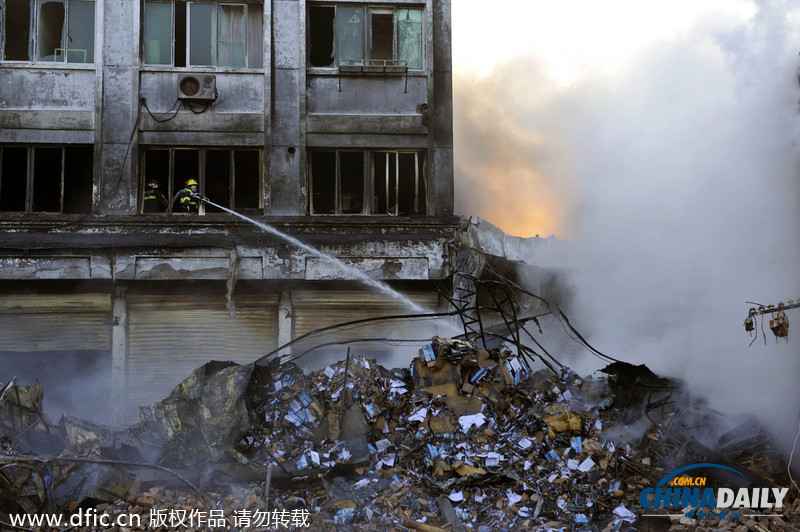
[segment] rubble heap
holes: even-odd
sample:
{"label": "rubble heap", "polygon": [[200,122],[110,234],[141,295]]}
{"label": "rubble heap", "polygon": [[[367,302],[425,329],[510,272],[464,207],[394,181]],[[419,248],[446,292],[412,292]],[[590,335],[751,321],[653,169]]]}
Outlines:
{"label": "rubble heap", "polygon": [[[751,421],[725,434],[684,430],[717,415],[682,397],[678,383],[659,378],[645,367],[616,362],[604,370],[608,376],[582,378],[567,369],[556,375],[551,370],[533,370],[530,361],[504,348],[480,349],[464,341],[433,338],[407,368],[389,370],[358,354],[308,375],[292,362],[269,361],[263,364],[210,363],[197,370],[163,401],[141,409],[141,424],[114,430],[68,416],[52,427],[38,411],[42,396],[40,386],[24,388],[10,382],[0,397],[0,427],[4,432],[0,471],[0,521],[13,512],[72,511],[88,507],[112,514],[132,511],[142,514],[146,530],[170,530],[168,519],[178,511],[204,510],[220,520],[195,529],[265,530],[307,524],[318,530],[609,530],[692,530],[727,526],[729,530],[791,530],[800,525],[796,489],[786,496],[783,517],[698,520],[698,516],[643,517],[638,495],[676,467],[700,460],[736,466],[768,486],[789,485],[784,466],[777,465],[762,430]],[[308,522],[296,521],[301,510]]]}

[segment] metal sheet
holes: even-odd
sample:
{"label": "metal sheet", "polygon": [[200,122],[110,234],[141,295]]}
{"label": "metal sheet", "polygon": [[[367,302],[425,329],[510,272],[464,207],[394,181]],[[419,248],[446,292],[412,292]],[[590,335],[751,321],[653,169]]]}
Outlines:
{"label": "metal sheet", "polygon": [[128,294],[128,345],[126,414],[130,416],[138,412],[138,406],[160,400],[167,396],[174,386],[190,375],[193,370],[211,360],[231,360],[238,363],[247,363],[258,358],[275,347],[277,334],[277,295],[236,296],[236,317],[232,319],[224,296],[192,295],[154,295]]}
{"label": "metal sheet", "polygon": [[[414,314],[415,312],[404,304],[381,294],[366,291],[312,290],[297,290],[292,293],[292,302],[294,321],[294,332],[295,338],[316,329],[351,321],[384,316]],[[418,339],[430,338],[435,332],[435,323],[431,320],[392,320],[375,322],[329,333],[299,342],[294,346],[294,352],[299,353],[317,344],[340,341],[356,338],[375,338]],[[438,305],[438,294],[434,291],[428,292],[408,292],[403,294],[412,301],[432,312],[436,312]],[[391,350],[392,346],[379,342],[363,342],[354,345],[361,349],[375,351]]]}
{"label": "metal sheet", "polygon": [[110,350],[111,316],[110,294],[12,294],[0,296],[0,351],[16,351],[25,352],[81,350]]}

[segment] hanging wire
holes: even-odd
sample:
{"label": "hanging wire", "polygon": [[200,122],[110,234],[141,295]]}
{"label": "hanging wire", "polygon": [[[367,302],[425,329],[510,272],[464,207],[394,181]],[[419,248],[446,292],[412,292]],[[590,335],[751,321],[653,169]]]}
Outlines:
{"label": "hanging wire", "polygon": [[791,471],[791,465],[798,440],[800,437],[800,421],[798,427],[798,432],[794,440],[794,443],[790,455],[787,467],[787,471],[790,479],[796,490],[800,491],[800,488],[797,483],[792,476]]}

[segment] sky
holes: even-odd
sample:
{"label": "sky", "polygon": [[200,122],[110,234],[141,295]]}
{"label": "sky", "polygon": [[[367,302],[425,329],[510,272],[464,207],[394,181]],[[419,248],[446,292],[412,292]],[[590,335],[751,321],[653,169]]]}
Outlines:
{"label": "sky", "polygon": [[[569,284],[575,298],[572,321],[600,351],[633,363],[645,363],[658,374],[682,379],[718,409],[756,413],[761,421],[787,438],[797,433],[800,398],[800,310],[789,311],[790,339],[777,341],[766,325],[754,344],[742,325],[751,302],[771,304],[800,298],[800,94],[797,70],[800,45],[800,4],[786,1],[591,1],[453,0],[452,15],[454,78],[454,148],[457,213],[484,218],[514,236],[551,236],[579,244],[586,260],[570,270]],[[583,372],[597,369],[583,359],[570,361]]]}

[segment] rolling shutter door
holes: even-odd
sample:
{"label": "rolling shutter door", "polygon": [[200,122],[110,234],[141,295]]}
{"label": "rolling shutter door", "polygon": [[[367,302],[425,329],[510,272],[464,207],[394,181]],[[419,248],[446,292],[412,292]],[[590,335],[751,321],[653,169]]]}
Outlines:
{"label": "rolling shutter door", "polygon": [[106,351],[110,350],[111,319],[111,299],[109,294],[21,294],[0,296],[0,351],[25,352],[101,350]]}
{"label": "rolling shutter door", "polygon": [[243,364],[256,360],[276,346],[277,308],[277,295],[236,296],[236,317],[232,318],[226,307],[224,296],[176,296],[128,294],[128,318],[127,409],[129,414],[138,412],[138,406],[158,401],[166,397],[174,387],[191,374],[193,370],[211,360],[232,361]]}
{"label": "rolling shutter door", "polygon": [[[294,319],[294,336],[298,337],[311,331],[325,327],[355,320],[385,316],[414,314],[413,310],[408,308],[400,302],[388,298],[384,295],[366,291],[306,290],[295,290],[292,294],[292,304]],[[391,320],[379,321],[344,330],[336,330],[298,342],[293,348],[294,353],[299,353],[316,345],[331,342],[360,338],[428,339],[435,333],[435,320]],[[434,291],[428,292],[411,292],[403,294],[417,304],[435,313],[438,307],[438,294]],[[394,348],[382,342],[361,342],[353,345],[360,349],[375,351],[389,350]]]}

